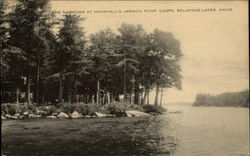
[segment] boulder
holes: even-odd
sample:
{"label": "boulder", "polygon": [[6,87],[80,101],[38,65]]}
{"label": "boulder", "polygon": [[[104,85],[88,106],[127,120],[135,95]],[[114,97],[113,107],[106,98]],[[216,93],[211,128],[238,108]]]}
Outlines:
{"label": "boulder", "polygon": [[46,115],[48,113],[45,111],[41,110],[37,110],[35,114],[40,115]]}
{"label": "boulder", "polygon": [[22,115],[28,116],[29,114],[29,112],[27,111],[22,113],[24,114]]}
{"label": "boulder", "polygon": [[70,115],[72,119],[73,118],[79,118],[84,117],[82,115],[75,111],[76,112],[74,112]]}
{"label": "boulder", "polygon": [[20,115],[21,114],[17,113],[13,115],[19,117]]}
{"label": "boulder", "polygon": [[23,119],[24,117],[24,116],[18,113],[14,115],[17,119]]}
{"label": "boulder", "polygon": [[52,116],[57,116],[59,114],[57,113],[52,113]]}
{"label": "boulder", "polygon": [[3,120],[5,120],[7,119],[3,116],[1,116],[2,121]]}
{"label": "boulder", "polygon": [[4,116],[8,119],[18,120],[17,119],[19,118],[17,116],[9,115],[11,114],[7,114]]}
{"label": "boulder", "polygon": [[129,117],[133,117],[131,114],[127,113],[126,112],[128,118]]}
{"label": "boulder", "polygon": [[6,116],[8,119],[17,120],[18,118],[18,117],[10,115],[10,116],[7,117],[8,116]]}
{"label": "boulder", "polygon": [[87,115],[84,117],[89,118],[92,116]]}
{"label": "boulder", "polygon": [[59,118],[69,118],[69,115],[63,112],[61,112],[56,116]]}
{"label": "boulder", "polygon": [[106,117],[115,117],[115,115],[109,114],[107,114]]}
{"label": "boulder", "polygon": [[95,112],[96,116],[99,117],[107,117],[107,114],[99,113],[100,112]]}
{"label": "boulder", "polygon": [[34,118],[32,119],[39,118],[41,117],[41,115],[30,114],[29,113],[28,118]]}
{"label": "boulder", "polygon": [[150,114],[138,111],[134,110],[128,110],[130,111],[126,111],[127,116],[130,117],[130,116],[137,117],[143,117],[152,116]]}
{"label": "boulder", "polygon": [[57,117],[52,115],[50,116],[46,116],[47,119],[56,119]]}

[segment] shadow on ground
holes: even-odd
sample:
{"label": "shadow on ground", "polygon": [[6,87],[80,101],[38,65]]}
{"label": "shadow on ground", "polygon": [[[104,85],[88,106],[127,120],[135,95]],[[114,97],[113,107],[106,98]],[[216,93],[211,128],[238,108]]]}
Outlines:
{"label": "shadow on ground", "polygon": [[[170,140],[175,140],[170,136],[162,135],[160,130],[162,125],[161,121],[156,117],[138,117],[134,118],[108,118],[88,119],[68,120],[50,119],[52,120],[44,119],[31,120],[9,121],[3,121],[2,128],[2,152],[8,156],[20,155],[21,156],[33,156],[37,155],[46,156],[52,156],[56,155],[65,156],[72,156],[83,155],[94,156],[117,155],[121,156],[144,155],[168,155],[174,152],[176,143]],[[165,121],[164,124],[168,124]]]}

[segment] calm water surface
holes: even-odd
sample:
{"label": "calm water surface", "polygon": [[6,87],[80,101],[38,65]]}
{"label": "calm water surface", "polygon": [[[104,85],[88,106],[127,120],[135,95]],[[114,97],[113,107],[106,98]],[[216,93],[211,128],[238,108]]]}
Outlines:
{"label": "calm water surface", "polygon": [[[249,109],[243,108],[230,108],[208,107],[175,106],[167,106],[168,111],[169,112],[160,117],[171,120],[170,124],[170,128],[166,128],[165,131],[170,129],[178,139],[178,144],[175,152],[170,156],[247,156],[249,152]],[[172,113],[176,111],[181,111],[181,113]]]}

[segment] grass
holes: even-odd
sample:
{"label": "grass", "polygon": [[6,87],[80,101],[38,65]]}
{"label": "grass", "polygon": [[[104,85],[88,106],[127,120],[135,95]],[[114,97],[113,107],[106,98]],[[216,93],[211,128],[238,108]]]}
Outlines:
{"label": "grass", "polygon": [[27,156],[42,155],[47,156],[51,155],[66,156],[89,155],[93,156],[118,155],[155,155],[160,152],[160,153],[164,152],[166,154],[172,151],[159,151],[159,145],[162,140],[162,136],[157,132],[159,128],[159,122],[157,122],[155,117],[145,118],[147,117],[137,117],[135,118],[101,118],[93,119],[65,120],[52,119],[48,120],[44,119],[9,121],[3,121],[2,128],[2,143],[1,145],[3,153],[7,155],[18,155]]}

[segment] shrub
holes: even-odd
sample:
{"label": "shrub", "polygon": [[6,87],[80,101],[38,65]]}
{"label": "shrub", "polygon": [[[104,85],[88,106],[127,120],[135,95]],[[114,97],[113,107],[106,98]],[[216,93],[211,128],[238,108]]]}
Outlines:
{"label": "shrub", "polygon": [[[27,104],[27,108],[30,113],[34,113],[35,112],[37,107],[33,104],[29,104],[31,105]],[[25,104],[24,103],[24,105],[25,105]]]}
{"label": "shrub", "polygon": [[102,108],[106,113],[118,116],[118,117],[125,116],[126,116],[125,112],[125,108],[123,104],[116,102],[112,102],[114,103],[107,104],[102,107]]}
{"label": "shrub", "polygon": [[166,110],[164,108],[151,105],[143,105],[142,107],[144,110],[144,112],[152,114],[161,114]]}
{"label": "shrub", "polygon": [[17,105],[18,109],[18,113],[22,114],[27,111],[28,111],[28,107],[26,103],[20,103]]}
{"label": "shrub", "polygon": [[17,113],[18,113],[18,108],[17,104],[9,103],[4,103],[6,104],[1,104],[1,113],[4,114],[8,114],[13,115]]}
{"label": "shrub", "polygon": [[139,105],[134,104],[130,104],[126,106],[126,110],[133,110],[142,111],[143,112],[144,111],[142,107]]}
{"label": "shrub", "polygon": [[99,109],[99,107],[97,105],[93,104],[75,104],[76,108],[75,106],[75,111],[76,111],[82,114],[83,115],[88,115],[92,116],[95,115],[95,111],[96,113]]}
{"label": "shrub", "polygon": [[4,114],[8,114],[13,115],[17,113],[22,114],[27,111],[30,113],[32,113],[36,112],[37,106],[36,107],[33,103],[29,105],[28,103],[4,103],[6,104],[1,104],[1,113]]}
{"label": "shrub", "polygon": [[60,110],[63,111],[65,113],[69,114],[74,112],[76,110],[75,107],[77,107],[73,104],[69,103],[63,103],[62,105],[61,103]]}
{"label": "shrub", "polygon": [[[52,115],[52,114],[57,112],[57,108],[54,106],[48,106],[44,107],[41,107],[41,110],[46,112],[46,115]],[[43,113],[42,115],[44,115]]]}
{"label": "shrub", "polygon": [[77,104],[75,108],[75,112],[76,111],[82,114],[83,115],[88,115],[89,114],[88,105],[84,104]]}
{"label": "shrub", "polygon": [[94,104],[88,104],[88,115],[92,116],[96,114],[94,113],[101,110],[100,109],[98,105]]}

